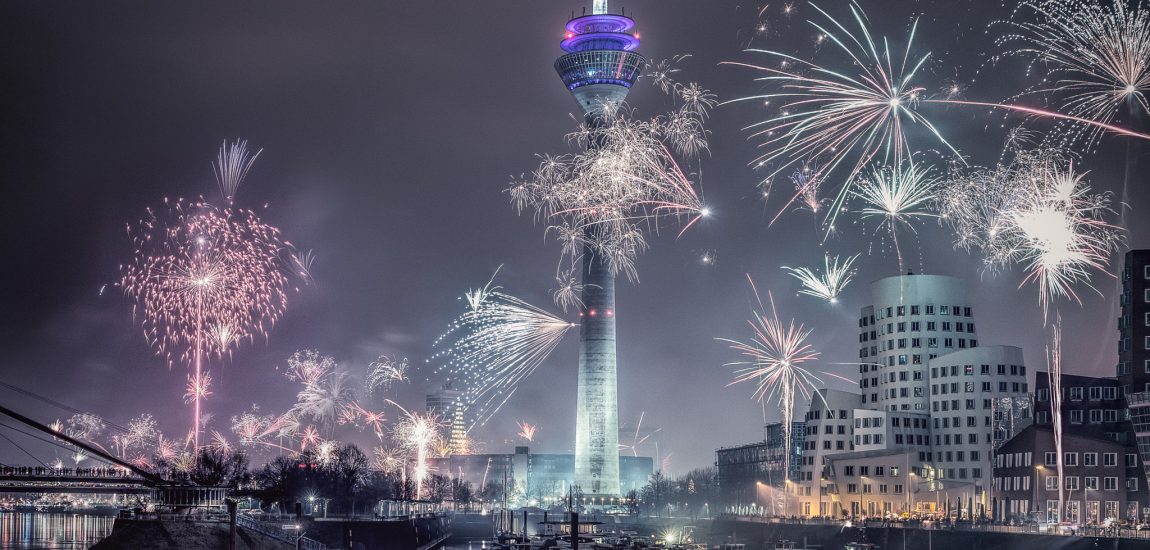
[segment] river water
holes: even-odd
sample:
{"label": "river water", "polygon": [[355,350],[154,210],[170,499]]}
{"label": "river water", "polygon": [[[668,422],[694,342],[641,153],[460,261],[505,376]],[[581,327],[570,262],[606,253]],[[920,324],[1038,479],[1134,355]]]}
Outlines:
{"label": "river water", "polygon": [[37,550],[86,549],[110,535],[115,517],[90,515],[4,512],[0,512],[0,550]]}

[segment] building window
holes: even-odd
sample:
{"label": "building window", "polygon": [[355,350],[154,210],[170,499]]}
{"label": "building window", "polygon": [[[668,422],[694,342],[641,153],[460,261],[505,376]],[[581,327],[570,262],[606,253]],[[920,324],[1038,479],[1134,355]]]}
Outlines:
{"label": "building window", "polygon": [[935,306],[933,305],[926,305],[925,307],[925,311],[927,315],[934,315],[935,313]]}
{"label": "building window", "polygon": [[1056,452],[1045,452],[1044,457],[1044,466],[1056,466]]}
{"label": "building window", "polygon": [[1049,476],[1045,478],[1045,487],[1047,491],[1054,491],[1058,490],[1058,485],[1059,481],[1057,476]]}
{"label": "building window", "polygon": [[1104,490],[1111,491],[1116,491],[1118,484],[1118,477],[1105,477],[1104,480]]}
{"label": "building window", "polygon": [[1098,465],[1098,453],[1094,452],[1087,452],[1083,454],[1083,466],[1093,467]]}
{"label": "building window", "polygon": [[1106,467],[1113,467],[1117,465],[1117,453],[1103,453],[1103,465]]}
{"label": "building window", "polygon": [[[1084,486],[1085,490],[1098,490],[1098,485],[1099,477],[1084,477]],[[1112,478],[1107,478],[1108,480]]]}
{"label": "building window", "polygon": [[1066,476],[1064,488],[1067,490],[1079,490],[1079,480],[1078,476]]}
{"label": "building window", "polygon": [[950,306],[945,305],[941,305],[940,307],[939,305],[939,314],[942,315],[949,315],[950,313]]}
{"label": "building window", "polygon": [[1129,477],[1126,482],[1128,491],[1138,491],[1138,481],[1136,477]]}
{"label": "building window", "polygon": [[1078,460],[1078,453],[1074,452],[1065,452],[1063,459],[1065,466],[1077,466]]}
{"label": "building window", "polygon": [[1115,400],[1117,397],[1117,387],[1108,387],[1104,388],[1103,395],[1103,399],[1108,400]]}
{"label": "building window", "polygon": [[1125,454],[1125,464],[1127,468],[1132,468],[1137,467],[1137,454]]}
{"label": "building window", "polygon": [[1102,410],[1098,409],[1092,409],[1089,411],[1090,423],[1101,423],[1102,419]]}
{"label": "building window", "polygon": [[1083,421],[1082,414],[1082,410],[1076,410],[1070,410],[1070,419],[1071,423],[1076,424],[1081,424]]}
{"label": "building window", "polygon": [[1070,387],[1070,400],[1081,401],[1083,398],[1083,387]]}

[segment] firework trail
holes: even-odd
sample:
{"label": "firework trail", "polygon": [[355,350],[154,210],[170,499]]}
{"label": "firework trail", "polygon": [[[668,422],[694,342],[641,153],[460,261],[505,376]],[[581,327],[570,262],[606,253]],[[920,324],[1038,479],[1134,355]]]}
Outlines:
{"label": "firework trail", "polygon": [[[927,103],[986,107],[1088,125],[1094,129],[1145,139],[1150,136],[1106,123],[1078,116],[1022,106],[939,97],[924,98],[926,87],[915,82],[919,70],[931,55],[911,56],[918,21],[911,27],[904,52],[892,54],[887,39],[876,40],[869,29],[869,19],[853,0],[850,7],[855,29],[851,29],[814,4],[827,23],[809,22],[833,44],[849,70],[841,71],[777,51],[751,49],[747,52],[762,54],[783,62],[777,67],[744,63],[727,63],[766,73],[757,80],[778,85],[776,91],[736,99],[731,102],[782,99],[778,115],[747,126],[752,139],[760,139],[765,152],[751,162],[757,167],[771,167],[765,182],[799,162],[817,161],[824,166],[824,174],[830,174],[842,166],[849,172],[826,215],[829,232],[841,208],[850,195],[850,184],[867,165],[874,161],[897,166],[910,158],[914,149],[906,137],[906,129],[922,127],[946,150],[959,154],[919,108]],[[784,207],[784,212],[802,193],[796,192]]]}
{"label": "firework trail", "polygon": [[519,431],[518,436],[523,439],[530,442],[534,441],[534,438],[536,433],[537,427],[527,422],[523,421],[518,423]]}
{"label": "firework trail", "polygon": [[393,427],[393,437],[398,445],[404,449],[415,454],[416,465],[413,471],[417,494],[416,499],[422,499],[423,482],[428,472],[427,459],[428,450],[437,446],[441,436],[439,432],[442,425],[438,417],[432,414],[425,414],[413,413],[404,408],[393,401],[387,400],[402,411],[405,416]]}
{"label": "firework trail", "polygon": [[[821,188],[825,179],[819,168],[805,162],[802,166],[796,168],[790,177],[795,189],[795,198],[799,204],[799,208],[808,210],[813,214],[817,214],[825,207],[826,199],[821,196]],[[778,218],[777,214],[772,223]]]}
{"label": "firework trail", "polygon": [[789,472],[791,452],[791,430],[797,393],[809,399],[811,388],[821,381],[802,365],[817,359],[820,354],[806,341],[812,332],[801,324],[797,325],[793,320],[787,325],[779,319],[772,297],[769,293],[770,309],[768,313],[754,290],[759,309],[754,311],[754,318],[748,321],[753,333],[752,338],[746,342],[722,338],[716,340],[728,343],[730,348],[742,354],[746,359],[725,364],[735,367],[735,377],[727,386],[754,381],[757,385],[753,395],[758,401],[777,400],[783,414],[786,457],[784,461],[784,471]]}
{"label": "firework trail", "polygon": [[909,161],[900,166],[892,167],[875,167],[855,188],[852,192],[855,196],[863,201],[865,205],[859,212],[864,220],[874,217],[881,218],[877,230],[887,229],[893,242],[899,262],[899,273],[903,272],[904,263],[898,239],[898,227],[903,226],[917,233],[912,222],[918,218],[934,216],[926,208],[933,204],[935,191],[941,181],[941,177],[935,175],[930,168]]}
{"label": "firework trail", "polygon": [[1020,286],[1033,281],[1038,287],[1044,314],[1048,313],[1050,303],[1060,296],[1082,303],[1074,287],[1081,282],[1090,287],[1091,270],[1106,271],[1110,255],[1124,241],[1120,229],[1103,219],[1110,211],[1110,193],[1092,193],[1083,174],[1076,173],[1068,153],[1055,148],[1017,151],[1010,160],[991,169],[980,168],[956,171],[938,194],[939,215],[956,233],[956,248],[980,251],[987,268],[998,269],[1013,264],[1025,266],[1026,274]]}
{"label": "firework trail", "polygon": [[293,251],[290,256],[290,264],[296,275],[304,284],[314,284],[314,277],[312,273],[312,269],[315,262],[315,255],[311,249],[303,252],[297,251]]}
{"label": "firework trail", "polygon": [[642,429],[646,411],[642,411],[639,418],[634,431],[630,436],[631,440],[629,444],[619,444],[620,450],[630,450],[633,456],[638,456],[638,448],[649,441],[655,435],[660,432],[662,428],[657,428],[645,431]]}
{"label": "firework trail", "polygon": [[[1056,462],[1058,479],[1063,480],[1062,426],[1062,416],[1061,412],[1062,396],[1061,386],[1062,372],[1061,337],[1061,318],[1056,316],[1052,329],[1050,344],[1047,348],[1048,376],[1052,410],[1052,418],[1056,451]],[[1059,482],[1059,513],[1062,514],[1064,510],[1064,484]]]}
{"label": "firework trail", "polygon": [[469,291],[466,296],[468,306],[464,313],[453,322],[447,332],[435,341],[434,346],[447,345],[428,361],[441,362],[436,370],[451,382],[459,382],[464,392],[463,405],[469,410],[476,425],[484,423],[508,400],[521,382],[529,376],[541,365],[574,325],[530,304],[500,291],[500,287],[493,285],[494,277],[484,287]]}
{"label": "firework trail", "polygon": [[[276,449],[293,454],[295,454],[295,450],[271,441],[272,438],[280,436],[285,427],[285,421],[283,416],[278,416],[260,414],[258,406],[253,405],[249,410],[231,418],[231,431],[236,437],[240,445],[245,447],[254,446],[259,446]],[[295,433],[293,428],[290,433]]]}
{"label": "firework trail", "polygon": [[[128,229],[136,248],[133,261],[121,267],[121,285],[125,294],[134,300],[133,312],[141,318],[146,338],[171,364],[178,361],[188,364],[195,380],[203,380],[203,364],[205,360],[231,353],[234,344],[264,334],[286,309],[285,277],[281,270],[281,254],[286,248],[275,227],[265,224],[250,210],[220,209],[203,202],[188,202],[180,200],[166,201],[163,210],[148,210],[148,216]],[[194,400],[194,440],[198,448],[201,399]]]}
{"label": "firework trail", "polygon": [[696,159],[707,150],[707,133],[703,125],[715,101],[714,95],[696,85],[675,82],[671,77],[675,71],[664,66],[655,68],[655,85],[676,99],[676,109],[648,120],[636,119],[621,105],[606,109],[601,124],[584,124],[568,138],[571,143],[596,145],[580,153],[556,156],[544,156],[536,171],[512,182],[508,191],[519,212],[529,209],[548,222],[547,234],[554,234],[562,245],[563,257],[573,268],[583,254],[590,253],[604,259],[613,273],[623,272],[633,280],[637,277],[634,262],[647,245],[644,229],[657,230],[661,219],[669,217],[688,217],[679,235],[709,213],[698,191],[676,157]]}
{"label": "firework trail", "polygon": [[229,206],[233,206],[239,188],[258,156],[262,153],[262,149],[251,154],[247,148],[247,140],[238,139],[230,144],[225,140],[222,144],[218,153],[216,162],[211,165],[225,203]]}
{"label": "firework trail", "polygon": [[797,293],[819,298],[828,303],[837,303],[838,297],[856,273],[853,264],[858,258],[859,254],[849,257],[840,265],[838,255],[832,257],[828,254],[824,254],[824,270],[820,273],[817,268],[794,268],[785,266],[781,267],[792,276],[799,280],[803,288]]}
{"label": "firework trail", "polygon": [[395,384],[407,380],[406,372],[409,366],[408,359],[382,355],[369,365],[366,383],[369,395],[378,392],[386,392]]}

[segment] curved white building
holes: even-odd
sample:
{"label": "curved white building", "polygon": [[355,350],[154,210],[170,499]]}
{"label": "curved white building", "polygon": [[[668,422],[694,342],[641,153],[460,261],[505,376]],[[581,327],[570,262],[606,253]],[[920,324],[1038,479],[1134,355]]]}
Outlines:
{"label": "curved white building", "polygon": [[963,349],[976,347],[978,343],[972,308],[961,280],[951,276],[910,274],[885,278],[872,283],[872,305],[863,308],[859,319],[860,367],[860,388],[864,407],[888,411],[909,411],[924,414],[929,412],[929,382],[926,375],[926,365],[930,359]]}

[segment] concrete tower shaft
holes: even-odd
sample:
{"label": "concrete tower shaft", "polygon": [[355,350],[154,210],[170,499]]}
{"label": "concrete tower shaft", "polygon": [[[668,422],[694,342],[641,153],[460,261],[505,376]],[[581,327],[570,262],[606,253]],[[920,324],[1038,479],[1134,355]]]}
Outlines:
{"label": "concrete tower shaft", "polygon": [[[575,458],[575,483],[586,495],[617,496],[619,492],[618,416],[615,313],[615,277],[606,261],[588,245],[583,252],[582,280],[583,284],[580,337]],[[609,15],[606,0],[596,0],[592,14],[572,19],[566,26],[566,37],[560,45],[566,53],[555,62],[557,72],[578,103],[589,125],[603,124],[603,113],[623,102],[646,61],[635,50],[639,45],[639,38],[631,33],[635,21],[622,15]],[[589,243],[596,240],[595,227],[586,230]],[[587,143],[588,148],[599,147],[600,143]]]}

